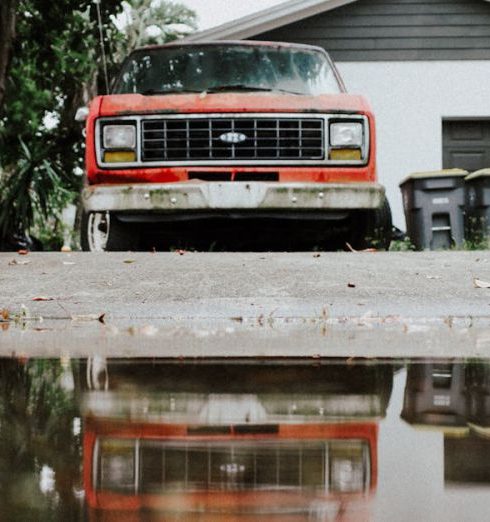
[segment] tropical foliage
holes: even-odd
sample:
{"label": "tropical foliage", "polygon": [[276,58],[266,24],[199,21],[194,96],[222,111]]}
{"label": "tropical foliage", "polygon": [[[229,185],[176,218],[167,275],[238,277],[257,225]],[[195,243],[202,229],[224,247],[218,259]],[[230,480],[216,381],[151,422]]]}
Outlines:
{"label": "tropical foliage", "polygon": [[5,96],[0,107],[0,246],[8,247],[9,239],[16,235],[21,236],[36,229],[47,241],[46,248],[58,247],[62,241],[61,212],[68,202],[76,202],[82,182],[83,150],[82,127],[74,121],[75,111],[97,93],[104,93],[104,79],[97,12],[99,6],[104,36],[103,45],[107,59],[109,75],[113,74],[123,56],[135,46],[151,42],[162,42],[177,38],[195,28],[195,14],[178,3],[151,0],[105,0],[98,5],[91,0],[58,0],[54,2],[46,0],[19,0],[16,9],[15,31],[11,47],[12,51],[5,83]]}

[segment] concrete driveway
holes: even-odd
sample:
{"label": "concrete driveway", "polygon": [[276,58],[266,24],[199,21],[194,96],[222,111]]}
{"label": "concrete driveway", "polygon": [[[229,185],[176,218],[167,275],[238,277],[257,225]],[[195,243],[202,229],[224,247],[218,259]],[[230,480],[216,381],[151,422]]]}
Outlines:
{"label": "concrete driveway", "polygon": [[0,354],[74,356],[101,354],[110,356],[211,357],[275,356],[282,357],[366,356],[371,357],[414,356],[476,356],[490,353],[490,288],[480,288],[490,281],[490,252],[365,253],[184,253],[70,253],[0,254],[0,306],[6,319],[0,325]]}

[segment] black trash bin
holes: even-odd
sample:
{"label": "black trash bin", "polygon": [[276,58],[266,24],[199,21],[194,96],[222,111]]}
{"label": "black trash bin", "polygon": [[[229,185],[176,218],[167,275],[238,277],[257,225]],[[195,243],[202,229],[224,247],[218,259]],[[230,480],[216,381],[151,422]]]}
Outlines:
{"label": "black trash bin", "polygon": [[486,168],[475,172],[466,177],[465,181],[466,187],[466,215],[465,224],[467,239],[480,243],[487,241],[490,234],[490,168]]}
{"label": "black trash bin", "polygon": [[452,169],[439,171],[414,173],[407,177],[400,185],[402,193],[408,236],[417,250],[429,250],[447,249],[454,246],[461,246],[464,240],[465,183],[465,178],[469,172],[459,169]]}

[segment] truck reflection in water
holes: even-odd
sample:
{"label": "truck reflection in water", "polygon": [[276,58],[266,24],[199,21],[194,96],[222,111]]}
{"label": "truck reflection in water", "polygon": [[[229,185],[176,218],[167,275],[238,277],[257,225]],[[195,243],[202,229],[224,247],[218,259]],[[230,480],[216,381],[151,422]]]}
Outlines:
{"label": "truck reflection in water", "polygon": [[86,368],[88,387],[83,396],[84,436],[84,481],[90,521],[122,520],[185,521],[249,520],[326,521],[364,521],[370,518],[370,502],[377,483],[377,449],[378,423],[385,415],[392,389],[393,367],[386,365],[331,364],[327,366],[262,364],[221,365],[217,364],[180,365],[145,362],[126,364],[122,361],[109,361],[106,365],[91,361]]}
{"label": "truck reflection in water", "polygon": [[408,370],[403,410],[401,415],[407,422],[420,428],[436,428],[444,432],[444,479],[446,484],[490,483],[490,364],[486,362],[468,362],[464,363],[448,360],[430,363],[411,364]]}

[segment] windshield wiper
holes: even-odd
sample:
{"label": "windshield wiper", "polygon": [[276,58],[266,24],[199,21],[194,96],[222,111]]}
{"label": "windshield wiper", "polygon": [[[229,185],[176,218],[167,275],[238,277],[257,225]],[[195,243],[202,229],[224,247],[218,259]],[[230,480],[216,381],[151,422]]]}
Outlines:
{"label": "windshield wiper", "polygon": [[251,85],[241,84],[232,84],[228,85],[214,86],[207,90],[208,93],[230,91],[247,91],[254,92],[252,91],[271,92],[282,92],[290,94],[300,95],[301,93],[296,92],[282,89],[278,88],[267,87],[263,87]]}
{"label": "windshield wiper", "polygon": [[200,93],[204,92],[203,90],[189,89],[175,89],[163,90],[151,89],[147,89],[147,90],[140,92],[140,94],[145,95],[159,95],[174,94],[178,94],[183,93],[181,94],[190,93]]}

